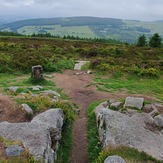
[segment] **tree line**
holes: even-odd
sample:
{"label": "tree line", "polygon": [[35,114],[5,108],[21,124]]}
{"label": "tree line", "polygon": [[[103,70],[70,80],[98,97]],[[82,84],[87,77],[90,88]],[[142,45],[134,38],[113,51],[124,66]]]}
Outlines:
{"label": "tree line", "polygon": [[147,42],[147,39],[145,35],[140,35],[137,40],[137,46],[142,47],[149,45],[151,47],[161,47],[162,43],[162,39],[160,35],[157,33],[153,34],[149,39],[149,42]]}

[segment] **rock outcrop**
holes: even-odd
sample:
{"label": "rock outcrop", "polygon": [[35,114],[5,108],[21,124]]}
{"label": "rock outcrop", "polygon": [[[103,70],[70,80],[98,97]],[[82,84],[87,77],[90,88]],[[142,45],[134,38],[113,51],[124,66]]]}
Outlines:
{"label": "rock outcrop", "polygon": [[56,157],[56,151],[58,147],[58,142],[61,138],[61,133],[63,122],[64,115],[62,110],[58,108],[54,109],[51,109],[45,112],[38,115],[29,123],[15,123],[1,122],[0,125],[0,136],[13,141],[17,140],[21,142],[22,142],[23,146],[28,149],[30,154],[34,156],[35,160],[39,160],[42,162],[49,163],[53,163]]}
{"label": "rock outcrop", "polygon": [[154,123],[153,118],[149,115],[145,113],[142,114],[138,113],[130,117],[128,115],[121,113],[120,112],[111,110],[105,107],[105,103],[103,103],[98,106],[97,106],[95,110],[98,129],[100,141],[102,144],[104,149],[105,149],[109,146],[116,146],[123,145],[136,148],[140,151],[144,151],[148,154],[160,160],[163,160],[163,137],[160,132],[157,134],[149,130],[147,125],[152,124]]}

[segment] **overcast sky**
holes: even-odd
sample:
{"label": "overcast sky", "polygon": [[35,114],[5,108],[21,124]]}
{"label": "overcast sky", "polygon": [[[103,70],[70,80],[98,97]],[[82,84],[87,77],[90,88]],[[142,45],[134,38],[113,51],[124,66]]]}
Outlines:
{"label": "overcast sky", "polygon": [[123,19],[146,20],[163,20],[163,0],[0,0],[0,18],[12,18],[12,19],[16,18],[20,19],[27,18],[44,18],[49,17],[47,18],[58,17],[82,16],[93,16],[102,17],[119,18]]}

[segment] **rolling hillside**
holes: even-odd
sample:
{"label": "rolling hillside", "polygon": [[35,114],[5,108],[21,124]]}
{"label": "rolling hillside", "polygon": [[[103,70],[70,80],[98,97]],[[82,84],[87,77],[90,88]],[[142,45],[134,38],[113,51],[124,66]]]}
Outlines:
{"label": "rolling hillside", "polygon": [[11,31],[16,32],[27,35],[30,35],[34,33],[49,33],[53,35],[57,35],[61,36],[68,35],[78,36],[84,38],[92,38],[99,37],[107,39],[111,38],[112,39],[121,40],[119,41],[134,43],[139,35],[145,34],[148,37],[155,33],[159,33],[162,37],[163,35],[163,31],[162,29],[163,25],[163,21],[144,22],[135,20],[125,20],[110,18],[85,17],[71,17],[67,18],[47,18],[33,19],[23,20],[6,24],[1,25],[0,28],[1,31]]}

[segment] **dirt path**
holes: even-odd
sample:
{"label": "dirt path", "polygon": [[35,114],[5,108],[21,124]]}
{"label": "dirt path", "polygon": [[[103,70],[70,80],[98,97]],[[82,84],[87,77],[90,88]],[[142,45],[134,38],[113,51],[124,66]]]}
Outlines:
{"label": "dirt path", "polygon": [[[96,100],[101,100],[116,99],[123,98],[129,95],[125,94],[113,94],[106,92],[102,92],[98,91],[95,87],[91,86],[92,87],[85,87],[90,84],[91,84],[93,79],[93,75],[89,74],[83,73],[79,75],[73,75],[77,72],[81,72],[83,71],[69,70],[62,73],[64,74],[59,74],[55,73],[53,74],[55,78],[53,80],[55,83],[57,87],[62,88],[64,93],[71,98],[73,102],[77,104],[80,110],[80,112],[76,119],[74,123],[73,130],[73,147],[71,155],[71,163],[88,163],[87,148],[86,133],[87,135],[86,122],[86,110],[89,104]],[[148,99],[150,98],[145,98]]]}

